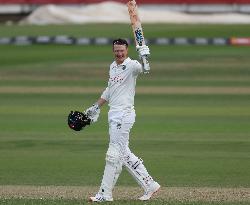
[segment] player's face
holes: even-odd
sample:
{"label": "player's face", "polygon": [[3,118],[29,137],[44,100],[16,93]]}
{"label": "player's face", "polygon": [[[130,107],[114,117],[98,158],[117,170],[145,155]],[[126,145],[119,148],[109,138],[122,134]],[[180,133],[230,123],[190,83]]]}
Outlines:
{"label": "player's face", "polygon": [[115,45],[113,46],[113,50],[115,57],[115,61],[116,59],[117,64],[122,64],[127,57],[128,53],[128,47],[127,49],[126,45]]}

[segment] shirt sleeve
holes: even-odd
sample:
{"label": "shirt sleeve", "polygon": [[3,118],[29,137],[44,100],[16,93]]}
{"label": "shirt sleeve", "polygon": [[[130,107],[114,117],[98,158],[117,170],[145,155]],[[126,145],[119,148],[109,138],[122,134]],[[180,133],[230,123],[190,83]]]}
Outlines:
{"label": "shirt sleeve", "polygon": [[133,63],[133,75],[136,76],[140,74],[140,72],[141,74],[143,70],[142,69],[142,65],[136,60],[134,60]]}
{"label": "shirt sleeve", "polygon": [[108,103],[109,99],[109,95],[110,97],[109,91],[109,87],[106,87],[106,88],[103,92],[101,96],[101,98],[107,101]]}

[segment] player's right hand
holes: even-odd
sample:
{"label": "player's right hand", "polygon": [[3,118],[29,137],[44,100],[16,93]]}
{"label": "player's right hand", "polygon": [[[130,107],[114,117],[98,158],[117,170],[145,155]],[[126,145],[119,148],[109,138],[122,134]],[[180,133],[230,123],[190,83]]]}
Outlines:
{"label": "player's right hand", "polygon": [[145,45],[141,46],[137,45],[136,48],[137,51],[140,57],[145,56],[149,56],[150,55],[150,51],[148,46]]}
{"label": "player's right hand", "polygon": [[94,104],[86,110],[84,112],[91,120],[91,122],[96,122],[98,119],[100,113],[100,109],[98,105],[99,104]]}

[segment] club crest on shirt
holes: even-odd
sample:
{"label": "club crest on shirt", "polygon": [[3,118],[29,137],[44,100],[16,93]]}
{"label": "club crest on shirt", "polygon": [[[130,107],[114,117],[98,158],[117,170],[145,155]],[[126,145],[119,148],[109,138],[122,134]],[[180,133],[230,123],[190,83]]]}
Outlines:
{"label": "club crest on shirt", "polygon": [[126,69],[126,65],[122,65],[122,70],[125,70]]}
{"label": "club crest on shirt", "polygon": [[111,86],[115,84],[116,83],[122,84],[120,83],[122,83],[124,79],[121,75],[117,75],[117,76],[110,77],[109,80],[109,86]]}

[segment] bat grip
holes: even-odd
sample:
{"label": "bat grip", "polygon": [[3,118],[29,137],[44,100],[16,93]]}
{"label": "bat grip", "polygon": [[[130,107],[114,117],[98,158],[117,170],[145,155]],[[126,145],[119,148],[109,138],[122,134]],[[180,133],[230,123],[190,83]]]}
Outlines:
{"label": "bat grip", "polygon": [[150,67],[149,63],[147,59],[147,56],[142,56],[142,63],[143,73],[145,74],[149,73],[150,69]]}

